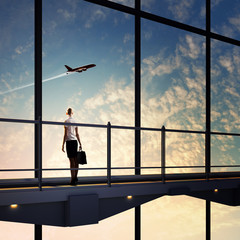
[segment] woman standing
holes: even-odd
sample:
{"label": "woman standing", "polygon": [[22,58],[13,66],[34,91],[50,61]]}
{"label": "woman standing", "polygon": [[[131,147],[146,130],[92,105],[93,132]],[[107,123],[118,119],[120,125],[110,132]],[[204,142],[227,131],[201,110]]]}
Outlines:
{"label": "woman standing", "polygon": [[[83,149],[82,148],[79,135],[78,132],[78,127],[76,126],[70,125],[66,125],[68,126],[64,126],[64,134],[62,147],[62,151],[65,152],[64,147],[66,141],[66,147],[67,155],[69,159],[70,163],[70,168],[78,168],[77,155],[77,147],[79,142],[79,150]],[[78,180],[77,178],[78,170],[71,170],[71,180],[70,184],[72,185],[76,185]],[[64,122],[69,123],[75,123],[75,121],[73,118],[73,112],[71,108],[70,108],[66,111],[68,112],[65,114],[69,116],[67,120]]]}

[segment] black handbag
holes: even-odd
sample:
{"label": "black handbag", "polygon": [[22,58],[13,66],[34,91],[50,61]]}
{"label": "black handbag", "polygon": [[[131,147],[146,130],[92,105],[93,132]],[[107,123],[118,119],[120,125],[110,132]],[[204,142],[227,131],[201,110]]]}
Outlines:
{"label": "black handbag", "polygon": [[77,154],[77,159],[78,163],[84,165],[82,164],[87,164],[86,154],[85,151],[78,151]]}

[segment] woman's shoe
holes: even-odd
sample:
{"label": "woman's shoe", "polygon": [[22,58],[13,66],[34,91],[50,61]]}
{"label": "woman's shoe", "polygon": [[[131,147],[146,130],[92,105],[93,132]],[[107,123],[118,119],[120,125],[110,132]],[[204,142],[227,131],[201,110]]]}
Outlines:
{"label": "woman's shoe", "polygon": [[75,179],[72,179],[70,183],[70,185],[76,185],[76,183]]}

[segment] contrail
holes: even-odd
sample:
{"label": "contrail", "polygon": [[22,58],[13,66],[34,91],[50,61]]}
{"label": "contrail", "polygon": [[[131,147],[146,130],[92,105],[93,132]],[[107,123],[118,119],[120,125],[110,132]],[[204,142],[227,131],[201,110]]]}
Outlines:
{"label": "contrail", "polygon": [[[26,88],[32,86],[34,86],[34,83],[30,83],[32,84],[29,84],[22,86],[16,88],[10,89],[4,92],[0,92],[0,95],[2,95],[13,92]],[[73,73],[68,73],[67,75],[66,71],[65,73],[60,74],[56,76],[43,80],[42,79],[42,83],[50,81],[55,79],[58,78],[68,75]]]}

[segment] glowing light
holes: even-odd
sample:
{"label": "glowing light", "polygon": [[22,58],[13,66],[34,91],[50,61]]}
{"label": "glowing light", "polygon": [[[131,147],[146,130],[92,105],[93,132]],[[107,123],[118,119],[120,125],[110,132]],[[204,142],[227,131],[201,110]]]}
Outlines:
{"label": "glowing light", "polygon": [[16,209],[18,206],[18,204],[12,204],[9,206],[13,209]]}
{"label": "glowing light", "polygon": [[214,192],[217,193],[218,191],[218,189],[214,189]]}
{"label": "glowing light", "polygon": [[127,199],[129,199],[129,200],[133,198],[130,194],[128,197],[127,195]]}

